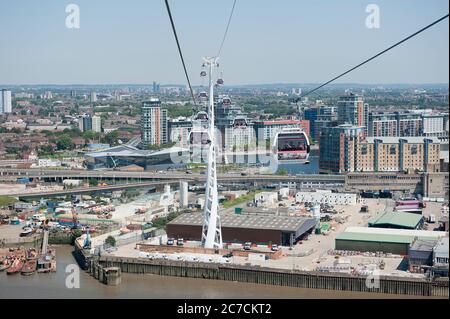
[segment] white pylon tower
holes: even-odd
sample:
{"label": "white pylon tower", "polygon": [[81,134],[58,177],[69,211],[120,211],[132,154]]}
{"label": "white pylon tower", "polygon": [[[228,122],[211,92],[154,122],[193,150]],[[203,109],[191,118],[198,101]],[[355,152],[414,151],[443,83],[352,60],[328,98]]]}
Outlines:
{"label": "white pylon tower", "polygon": [[222,248],[222,238],[220,217],[218,213],[218,194],[217,183],[216,160],[216,152],[214,116],[214,93],[213,72],[214,68],[218,66],[217,62],[218,58],[216,57],[204,57],[205,66],[209,68],[209,92],[208,115],[208,125],[209,143],[207,161],[207,169],[205,195],[205,200],[203,216],[202,238],[201,240],[203,248],[213,248],[218,249]]}

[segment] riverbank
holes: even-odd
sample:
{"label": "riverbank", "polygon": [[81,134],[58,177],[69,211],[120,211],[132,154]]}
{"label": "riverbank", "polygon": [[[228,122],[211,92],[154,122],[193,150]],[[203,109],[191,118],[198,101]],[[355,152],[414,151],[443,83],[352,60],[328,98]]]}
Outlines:
{"label": "riverbank", "polygon": [[76,263],[72,254],[73,246],[57,246],[57,255],[58,269],[56,273],[48,274],[37,274],[29,277],[21,276],[8,276],[4,273],[0,273],[0,298],[12,299],[17,298],[25,299],[34,298],[42,299],[49,298],[75,299],[82,298],[92,299],[115,298],[144,299],[207,299],[211,298],[230,299],[270,299],[274,298],[297,299],[355,299],[370,298],[374,299],[389,298],[420,298],[415,296],[392,295],[373,293],[364,293],[315,289],[307,289],[228,281],[181,277],[162,276],[147,274],[140,274],[122,273],[122,283],[118,286],[108,286],[101,283],[84,271],[80,269],[80,288],[68,289],[65,284],[67,276],[66,267]]}

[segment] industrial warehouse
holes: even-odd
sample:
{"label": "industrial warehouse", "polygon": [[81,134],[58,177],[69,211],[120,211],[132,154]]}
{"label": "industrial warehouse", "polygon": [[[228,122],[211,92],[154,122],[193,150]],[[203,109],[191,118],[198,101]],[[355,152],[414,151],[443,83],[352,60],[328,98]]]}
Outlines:
{"label": "industrial warehouse", "polygon": [[384,212],[375,217],[368,222],[368,227],[385,228],[408,229],[418,229],[422,227],[423,223],[423,219],[422,215],[415,214],[411,213],[399,212]]}
{"label": "industrial warehouse", "polygon": [[378,252],[388,253],[402,255],[408,255],[409,246],[417,239],[424,240],[437,240],[446,236],[446,232],[438,231],[413,230],[397,229],[390,229],[366,227],[347,227],[344,232],[338,235],[335,240],[335,249],[340,250]]}
{"label": "industrial warehouse", "polygon": [[[221,216],[222,231],[223,241],[230,243],[240,243],[251,242],[257,244],[276,244],[286,246],[290,246],[307,233],[309,233],[316,227],[316,220],[313,218],[297,217],[275,216],[256,216],[234,215],[230,214]],[[182,238],[186,240],[194,240],[198,241],[201,239],[203,219],[202,214],[194,213],[196,214],[183,214],[167,224],[167,236],[170,238]]]}

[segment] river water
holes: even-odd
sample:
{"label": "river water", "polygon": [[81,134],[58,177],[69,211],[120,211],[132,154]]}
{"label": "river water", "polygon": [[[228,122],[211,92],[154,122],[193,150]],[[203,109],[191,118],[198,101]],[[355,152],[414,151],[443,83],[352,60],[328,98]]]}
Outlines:
{"label": "river water", "polygon": [[212,280],[136,274],[123,274],[121,286],[107,286],[101,283],[83,271],[80,271],[80,288],[66,288],[66,266],[76,263],[71,253],[73,248],[69,246],[58,246],[57,251],[57,272],[50,274],[37,274],[27,277],[19,274],[13,275],[8,275],[4,272],[0,273],[0,298],[61,298],[65,299],[82,298],[92,299],[103,298],[164,299],[204,299],[208,298],[231,299],[259,299],[282,298],[290,299],[327,298],[345,298],[349,299],[366,298],[401,298],[406,296],[385,295],[372,293],[361,293],[295,288]]}

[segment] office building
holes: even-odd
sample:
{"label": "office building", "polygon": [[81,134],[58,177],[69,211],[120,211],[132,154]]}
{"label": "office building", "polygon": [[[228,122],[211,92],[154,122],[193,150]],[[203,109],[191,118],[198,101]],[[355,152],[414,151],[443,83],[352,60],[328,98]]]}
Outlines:
{"label": "office building", "polygon": [[168,143],[168,126],[167,109],[161,108],[161,104],[160,100],[156,98],[153,98],[148,101],[144,101],[142,105],[141,112],[141,138],[143,146],[146,147],[150,145],[159,145],[163,144]]}
{"label": "office building", "polygon": [[12,104],[11,91],[4,89],[3,88],[0,92],[0,114],[8,113],[12,113]]}

